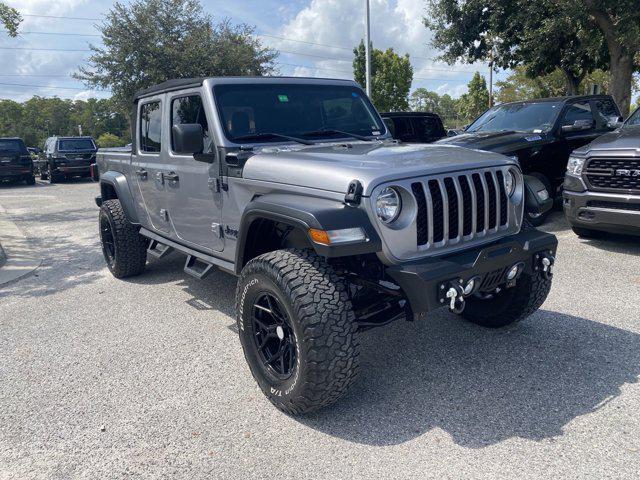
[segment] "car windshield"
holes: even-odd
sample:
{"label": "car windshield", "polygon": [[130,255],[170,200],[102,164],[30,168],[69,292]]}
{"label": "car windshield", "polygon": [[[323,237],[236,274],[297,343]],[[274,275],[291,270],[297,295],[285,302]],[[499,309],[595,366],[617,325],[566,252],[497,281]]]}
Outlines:
{"label": "car windshield", "polygon": [[5,153],[20,153],[25,151],[25,147],[23,147],[21,140],[14,140],[0,139],[0,152]]}
{"label": "car windshield", "polygon": [[496,106],[488,110],[482,115],[465,130],[468,132],[486,132],[509,131],[529,132],[540,133],[551,129],[562,107],[562,102],[529,102],[525,103],[521,103]]}
{"label": "car windshield", "polygon": [[346,137],[350,134],[361,136],[379,136],[385,131],[385,127],[368,99],[360,89],[351,86],[325,85],[279,84],[238,84],[213,86],[218,110],[226,136],[233,141],[238,138],[244,143],[282,142],[283,138],[278,135],[317,140]]}
{"label": "car windshield", "polygon": [[62,151],[92,150],[96,148],[92,140],[88,138],[80,138],[76,139],[58,139],[58,150]]}
{"label": "car windshield", "polygon": [[631,126],[640,126],[640,108],[639,108],[635,110],[635,111],[627,120],[624,125],[624,127]]}

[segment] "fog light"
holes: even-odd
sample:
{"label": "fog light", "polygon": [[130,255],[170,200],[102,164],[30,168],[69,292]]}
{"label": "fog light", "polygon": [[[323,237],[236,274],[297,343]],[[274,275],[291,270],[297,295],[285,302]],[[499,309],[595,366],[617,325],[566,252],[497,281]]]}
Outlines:
{"label": "fog light", "polygon": [[519,268],[519,264],[516,264],[510,269],[507,275],[507,280],[511,281],[512,280],[518,275]]}
{"label": "fog light", "polygon": [[470,279],[465,286],[463,291],[465,295],[470,295],[473,291],[475,287],[476,283],[475,284],[475,279]]}

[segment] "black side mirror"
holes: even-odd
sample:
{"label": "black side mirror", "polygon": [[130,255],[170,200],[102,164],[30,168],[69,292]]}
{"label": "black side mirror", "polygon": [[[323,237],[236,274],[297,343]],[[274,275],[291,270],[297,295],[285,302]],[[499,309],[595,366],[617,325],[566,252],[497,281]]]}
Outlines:
{"label": "black side mirror", "polygon": [[575,132],[579,131],[588,130],[594,127],[594,120],[582,119],[580,120],[575,120],[572,125],[564,125],[560,128],[562,132]]}
{"label": "black side mirror", "polygon": [[203,129],[200,124],[181,124],[172,126],[172,142],[174,151],[179,154],[195,154],[200,153],[204,150]]}
{"label": "black side mirror", "polygon": [[545,186],[537,177],[526,175],[524,175],[525,191],[525,210],[527,213],[538,214],[543,214],[550,210],[553,206],[554,201],[551,195],[551,192],[548,192]]}

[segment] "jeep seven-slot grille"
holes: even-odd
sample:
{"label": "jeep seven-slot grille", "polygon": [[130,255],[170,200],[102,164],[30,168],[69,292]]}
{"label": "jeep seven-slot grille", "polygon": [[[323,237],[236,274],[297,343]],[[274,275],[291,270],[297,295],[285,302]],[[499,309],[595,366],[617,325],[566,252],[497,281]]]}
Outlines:
{"label": "jeep seven-slot grille", "polygon": [[596,190],[629,190],[640,191],[640,177],[636,172],[640,171],[640,158],[593,158],[588,161],[583,173],[584,178],[591,187]]}
{"label": "jeep seven-slot grille", "polygon": [[439,244],[443,245],[465,239],[467,237],[487,235],[508,224],[508,201],[503,182],[503,172],[494,170],[462,175],[448,176],[438,179],[430,179],[412,183],[411,188],[417,203],[417,217],[416,221],[418,246]]}

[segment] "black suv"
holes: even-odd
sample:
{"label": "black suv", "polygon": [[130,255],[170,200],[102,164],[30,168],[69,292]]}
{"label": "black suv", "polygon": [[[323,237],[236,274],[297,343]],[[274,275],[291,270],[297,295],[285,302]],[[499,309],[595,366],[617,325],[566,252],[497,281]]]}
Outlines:
{"label": "black suv", "polygon": [[55,183],[59,181],[73,177],[90,177],[90,165],[95,162],[95,157],[97,150],[96,145],[92,137],[50,137],[45,142],[43,158],[39,159],[39,171],[41,179],[46,180],[48,178],[50,183]]}
{"label": "black suv", "polygon": [[447,136],[447,134],[442,121],[438,115],[434,113],[420,112],[389,112],[385,113],[381,113],[383,120],[393,138],[406,143],[430,143]]}
{"label": "black suv", "polygon": [[[597,137],[615,129],[621,120],[619,109],[610,95],[589,95],[540,99],[502,104],[489,109],[464,130],[462,134],[444,139],[437,142],[500,153],[518,160],[524,173],[539,178],[553,198],[558,198],[561,194],[561,189],[570,153],[574,150],[589,143]],[[546,215],[537,216],[533,213],[530,219],[535,225],[543,224]]]}
{"label": "black suv", "polygon": [[35,185],[35,180],[33,170],[33,164],[31,156],[23,140],[19,138],[0,138],[0,181],[7,180],[24,181],[29,185]]}

